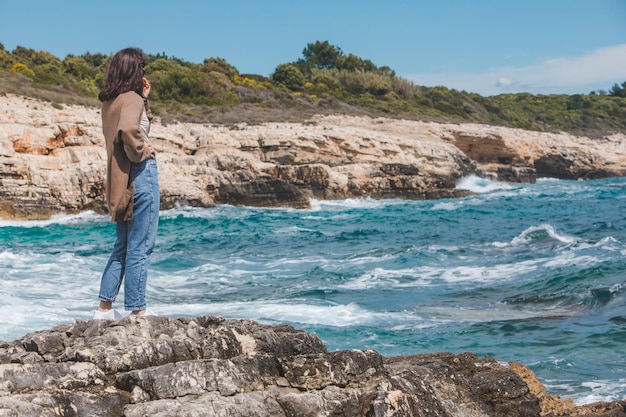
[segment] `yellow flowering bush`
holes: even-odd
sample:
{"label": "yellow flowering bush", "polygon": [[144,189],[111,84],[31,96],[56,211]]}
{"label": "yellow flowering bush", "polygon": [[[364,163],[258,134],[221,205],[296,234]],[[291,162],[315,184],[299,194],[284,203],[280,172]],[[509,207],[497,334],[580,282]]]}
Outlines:
{"label": "yellow flowering bush", "polygon": [[260,89],[266,89],[271,87],[271,83],[262,81],[246,76],[241,76],[237,74],[233,77],[233,81],[238,85],[250,88],[255,90]]}
{"label": "yellow flowering bush", "polygon": [[10,72],[20,73],[30,77],[34,77],[34,73],[32,69],[30,69],[27,65],[20,63],[16,63],[11,67]]}

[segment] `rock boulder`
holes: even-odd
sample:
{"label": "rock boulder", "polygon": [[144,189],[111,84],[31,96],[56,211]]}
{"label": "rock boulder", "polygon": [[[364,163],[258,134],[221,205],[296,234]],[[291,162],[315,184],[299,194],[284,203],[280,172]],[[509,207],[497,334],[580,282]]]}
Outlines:
{"label": "rock boulder", "polygon": [[89,416],[162,417],[179,416],[295,417],[318,416],[367,417],[412,416],[482,417],[567,416],[625,416],[624,404],[616,403],[577,407],[572,402],[547,395],[530,370],[521,364],[507,363],[469,353],[460,354],[442,353],[386,358],[374,351],[353,350],[330,352],[316,335],[297,330],[288,325],[270,326],[247,320],[229,320],[216,316],[203,316],[195,318],[138,317],[130,316],[117,321],[81,321],[30,334],[10,343],[0,342],[0,416]]}

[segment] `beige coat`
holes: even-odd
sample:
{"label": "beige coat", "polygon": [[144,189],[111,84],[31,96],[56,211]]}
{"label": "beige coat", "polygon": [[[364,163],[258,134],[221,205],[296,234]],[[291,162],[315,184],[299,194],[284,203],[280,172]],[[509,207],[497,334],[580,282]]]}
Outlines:
{"label": "beige coat", "polygon": [[106,197],[112,222],[131,220],[133,212],[134,189],[131,175],[133,163],[141,162],[151,156],[151,151],[144,141],[140,125],[141,119],[144,109],[144,102],[142,97],[133,91],[119,94],[115,99],[102,103],[102,121],[103,131],[106,143],[107,159]]}

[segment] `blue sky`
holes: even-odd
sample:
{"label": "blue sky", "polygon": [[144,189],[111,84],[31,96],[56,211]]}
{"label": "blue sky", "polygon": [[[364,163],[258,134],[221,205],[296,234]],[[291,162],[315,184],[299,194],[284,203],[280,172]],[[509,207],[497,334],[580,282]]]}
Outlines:
{"label": "blue sky", "polygon": [[347,52],[372,61],[379,66],[388,65],[399,75],[420,85],[433,86],[437,85],[489,95],[510,92],[585,94],[626,82],[626,0],[368,0],[352,1],[332,0],[300,1],[296,0],[236,1],[140,1],[130,0],[86,1],[32,1],[0,0],[0,41],[9,52],[19,45],[38,50],[46,50],[63,59],[67,54],[79,55],[86,52],[113,53],[126,46],[136,46],[151,54],[162,53],[200,64],[206,57],[222,57],[243,73],[270,75],[278,64],[297,61],[307,43],[325,40]]}

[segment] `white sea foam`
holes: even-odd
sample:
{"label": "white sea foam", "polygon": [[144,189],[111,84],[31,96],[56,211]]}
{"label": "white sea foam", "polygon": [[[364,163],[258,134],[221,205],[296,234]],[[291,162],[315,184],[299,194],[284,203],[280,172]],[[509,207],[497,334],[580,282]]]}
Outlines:
{"label": "white sea foam", "polygon": [[484,282],[482,283],[507,281],[523,275],[538,270],[541,260],[529,260],[515,263],[507,263],[488,266],[460,266],[445,269],[440,276],[441,279],[449,283],[474,282]]}
{"label": "white sea foam", "polygon": [[430,284],[433,280],[424,275],[422,268],[411,269],[389,270],[382,268],[376,268],[368,272],[339,286],[339,288],[357,290],[376,288],[388,288],[411,287]]}
{"label": "white sea foam", "polygon": [[[324,210],[320,208],[321,209],[314,209],[309,212],[316,214],[302,216],[302,220],[313,220],[321,222],[343,220],[347,220],[352,219],[356,217],[354,214],[342,212],[337,212],[336,214],[330,215],[320,216],[315,212],[321,212]],[[326,230],[325,235],[330,235]]]}
{"label": "white sea foam", "polygon": [[0,340],[9,341],[22,336],[28,332],[50,327],[63,322],[68,312],[62,304],[52,306],[39,302],[29,302],[19,297],[12,295],[0,290],[2,297],[2,304],[0,304]]}
{"label": "white sea foam", "polygon": [[278,235],[297,235],[301,233],[317,233],[318,231],[314,229],[300,227],[293,225],[295,226],[290,226],[276,229],[273,233],[277,234]]}
{"label": "white sea foam", "polygon": [[566,253],[559,256],[553,258],[545,262],[544,266],[548,268],[557,268],[566,267],[574,264],[579,268],[587,268],[605,262],[605,260],[600,259],[596,257],[583,255],[582,256],[572,252],[573,253]]}
{"label": "white sea foam", "polygon": [[339,286],[340,288],[358,290],[377,288],[406,288],[433,285],[439,282],[452,283],[500,282],[512,279],[539,269],[544,260],[529,260],[510,264],[506,263],[487,266],[468,265],[464,266],[422,266],[414,268],[396,269],[392,270],[379,267],[365,273]]}
{"label": "white sea foam", "polygon": [[341,200],[322,200],[310,199],[311,210],[316,211],[329,210],[362,209],[376,209],[393,205],[406,204],[403,200],[394,199],[376,200],[369,197],[363,198],[356,198]]}
{"label": "white sea foam", "polygon": [[[158,314],[172,317],[208,315],[217,315],[237,319],[250,319],[265,323],[289,323],[305,325],[319,325],[335,327],[364,326],[373,326],[382,323],[405,323],[409,320],[413,320],[415,329],[421,325],[428,326],[428,323],[421,323],[420,319],[406,312],[390,313],[369,311],[354,303],[345,305],[297,303],[297,300],[276,300],[274,301],[215,303],[190,303],[170,305],[151,304]],[[21,299],[4,296],[4,303],[0,308],[1,323],[0,340],[11,340],[28,332],[63,323],[70,323],[75,318],[89,319],[96,306],[96,300],[92,300],[91,304],[82,305],[83,311],[79,313],[64,308],[62,304],[52,305],[46,303],[28,304]]]}
{"label": "white sea foam", "polygon": [[603,249],[611,251],[616,251],[620,250],[625,249],[623,244],[616,239],[611,236],[602,239],[592,246],[603,248],[601,249]]}
{"label": "white sea foam", "polygon": [[5,262],[11,262],[18,261],[23,257],[20,255],[16,254],[9,250],[5,250],[5,251],[0,252],[0,263]]}
{"label": "white sea foam", "polygon": [[246,318],[268,323],[285,322],[312,325],[322,325],[336,327],[363,326],[371,326],[383,323],[402,323],[408,320],[414,321],[416,326],[429,324],[421,322],[420,318],[409,312],[377,312],[366,310],[355,303],[345,304],[311,304],[303,301],[299,303],[294,300],[276,300],[272,302],[267,301],[251,302],[192,304],[155,307],[159,313],[172,316],[187,315],[195,316],[206,314],[220,315],[230,318]]}
{"label": "white sea foam", "polygon": [[391,262],[399,256],[392,254],[383,254],[378,256],[365,255],[346,259],[342,261],[344,264],[352,266],[362,265],[366,265],[372,263],[386,262],[385,263]]}
{"label": "white sea foam", "polygon": [[548,224],[540,224],[542,225],[529,227],[511,241],[512,245],[525,245],[533,241],[542,239],[548,237],[566,244],[569,244],[577,242],[577,238],[563,234],[559,234],[552,225]]}
{"label": "white sea foam", "polygon": [[610,287],[610,292],[614,294],[617,294],[621,292],[626,289],[626,282],[621,282],[623,283],[617,283]]}
{"label": "white sea foam", "polygon": [[536,182],[541,183],[549,183],[547,182],[554,183],[564,181],[562,180],[557,178],[547,177],[541,177],[536,179]]}
{"label": "white sea foam", "polygon": [[210,220],[225,217],[231,219],[242,219],[247,217],[251,214],[259,212],[288,211],[293,211],[297,209],[278,207],[238,207],[226,204],[222,204],[214,207],[207,208],[203,207],[194,207],[183,205],[177,205],[174,208],[160,211],[158,216],[162,219],[174,219],[178,218],[197,219],[208,219]]}
{"label": "white sea foam", "polygon": [[305,265],[313,265],[324,266],[329,262],[326,258],[318,256],[308,256],[310,257],[290,258],[281,258],[268,261],[263,264],[264,267],[275,268],[288,265],[298,265],[296,266]]}
{"label": "white sea foam", "polygon": [[453,211],[459,209],[464,206],[464,201],[462,200],[458,200],[460,201],[448,202],[443,202],[437,203],[433,205],[432,210],[436,210]]}
{"label": "white sea foam", "polygon": [[87,211],[76,214],[68,215],[53,215],[50,219],[44,220],[0,220],[0,227],[18,227],[22,228],[45,227],[57,224],[62,225],[84,225],[96,223],[102,223],[107,222],[109,218],[108,216],[100,215],[92,211]]}
{"label": "white sea foam", "polygon": [[471,176],[464,177],[459,180],[456,185],[456,189],[463,189],[471,191],[479,194],[488,193],[495,191],[502,190],[509,190],[513,188],[511,185],[503,182],[494,181],[489,179],[479,177],[474,175],[469,175]]}
{"label": "white sea foam", "polygon": [[83,271],[78,267],[72,269],[66,268],[62,271],[50,266],[39,269],[40,272],[26,271],[13,271],[4,275],[0,283],[0,340],[8,341],[21,336],[28,332],[39,330],[64,323],[70,323],[76,318],[87,319],[98,304],[97,295],[99,280],[99,276]]}
{"label": "white sea foam", "polygon": [[[181,268],[177,269],[175,275],[185,277],[210,280],[216,277],[226,277],[233,279],[250,276],[251,271],[243,267],[256,264],[252,263],[248,263],[238,262],[231,264],[224,265],[208,262],[188,268]],[[151,277],[158,281],[162,280],[167,281],[173,274],[170,272],[162,273],[158,271],[153,271]],[[233,268],[232,265],[238,265],[243,266],[240,268]],[[264,272],[268,272],[268,270],[264,270]]]}
{"label": "white sea foam", "polygon": [[609,381],[610,380],[595,380],[581,383],[583,387],[587,388],[590,392],[575,396],[574,399],[575,404],[580,406],[597,402],[611,402],[623,400],[623,387],[626,386],[626,378],[621,378],[621,379]]}
{"label": "white sea foam", "polygon": [[[558,395],[573,399],[576,405],[581,406],[598,402],[612,402],[624,400],[624,387],[626,387],[626,378],[617,378],[613,380],[597,379],[576,383],[569,379],[565,380],[547,379],[539,378],[546,388],[548,393],[553,394],[557,393]],[[571,361],[564,359],[554,359],[554,368],[567,368],[572,369],[577,368],[576,364]],[[531,367],[537,363],[526,363]]]}

